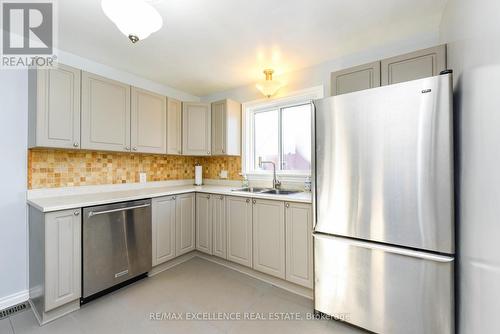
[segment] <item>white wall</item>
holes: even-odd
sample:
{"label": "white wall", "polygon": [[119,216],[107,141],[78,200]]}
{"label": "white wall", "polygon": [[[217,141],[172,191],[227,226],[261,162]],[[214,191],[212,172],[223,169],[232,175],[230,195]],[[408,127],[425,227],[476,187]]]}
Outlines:
{"label": "white wall", "polygon": [[[325,96],[330,96],[330,76],[331,72],[361,64],[367,63],[421,49],[437,45],[440,43],[439,38],[439,34],[437,33],[418,35],[399,42],[381,46],[367,50],[363,52],[332,60],[304,69],[286,74],[275,78],[287,84],[277,93],[276,97],[284,96],[289,92],[301,90],[316,86],[323,85]],[[216,101],[221,99],[230,98],[240,102],[246,102],[264,98],[256,88],[254,83],[251,84],[226,91],[217,93],[202,97],[201,100],[207,102]],[[263,74],[262,79],[265,79]]]}
{"label": "white wall", "polygon": [[27,129],[28,101],[27,70],[0,70],[0,143],[1,147],[0,180],[0,309],[12,300],[22,300],[27,298],[27,234],[26,211],[27,157]]}
{"label": "white wall", "polygon": [[456,139],[459,149],[457,170],[458,202],[458,235],[459,271],[458,326],[460,334],[500,333],[500,318],[497,313],[500,308],[500,42],[500,0],[451,0],[446,7],[441,24],[441,37],[443,42],[449,43],[448,51],[449,67],[454,70],[455,96]]}

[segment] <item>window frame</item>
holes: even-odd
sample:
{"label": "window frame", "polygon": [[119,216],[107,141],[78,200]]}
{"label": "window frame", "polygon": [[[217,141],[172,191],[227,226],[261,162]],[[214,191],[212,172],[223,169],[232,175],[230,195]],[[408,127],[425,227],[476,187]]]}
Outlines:
{"label": "window frame", "polygon": [[[312,103],[313,100],[323,98],[324,94],[324,89],[322,85],[299,91],[293,92],[283,97],[271,100],[265,99],[244,103],[242,107],[243,114],[242,121],[242,173],[252,180],[267,180],[272,178],[272,171],[254,169],[255,164],[254,149],[255,145],[254,130],[254,113],[269,111],[273,109],[278,109],[279,124],[278,145],[280,163],[281,165],[283,157],[282,146],[282,119],[281,110],[285,108]],[[281,170],[282,166],[277,166],[277,175],[280,176],[280,180],[293,182],[294,181],[303,181],[306,177],[311,176],[311,171]],[[311,121],[313,119],[311,114]]]}

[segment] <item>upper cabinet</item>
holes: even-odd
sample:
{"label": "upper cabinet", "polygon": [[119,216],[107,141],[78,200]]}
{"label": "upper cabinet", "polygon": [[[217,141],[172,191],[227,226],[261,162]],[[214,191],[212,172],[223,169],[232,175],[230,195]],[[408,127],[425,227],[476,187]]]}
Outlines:
{"label": "upper cabinet", "polygon": [[51,69],[34,69],[29,71],[29,147],[37,147],[73,148],[78,149],[80,146],[80,83],[81,71],[71,67],[60,64],[56,67]]}
{"label": "upper cabinet", "polygon": [[403,55],[383,60],[382,59],[381,65],[382,77],[381,75],[382,85],[396,84],[402,82],[414,80],[437,75],[447,67],[446,60],[446,45],[441,45],[432,48],[421,50]]}
{"label": "upper cabinet", "polygon": [[82,123],[82,148],[89,149],[116,151],[130,151],[130,127],[131,123],[130,112],[130,98],[131,86],[115,81],[87,72],[83,72],[82,77],[82,115],[81,119]]}
{"label": "upper cabinet", "polygon": [[186,103],[183,103],[183,111],[182,116],[183,120],[182,143],[182,151],[184,155],[208,156],[211,155],[211,111],[210,104],[206,103],[201,103],[190,102]]}
{"label": "upper cabinet", "polygon": [[212,155],[232,155],[236,156],[241,154],[241,104],[235,101],[228,99],[212,103],[212,151]]}
{"label": "upper cabinet", "polygon": [[440,45],[435,47],[417,51],[371,63],[338,71],[331,74],[331,95],[333,96],[376,87],[424,78],[437,75],[447,67],[446,56],[446,45]]}
{"label": "upper cabinet", "polygon": [[178,155],[182,154],[182,102],[175,99],[169,98],[167,100],[167,154]]}
{"label": "upper cabinet", "polygon": [[331,73],[331,95],[337,95],[378,87],[380,86],[380,67],[381,65],[379,61],[362,65]]}
{"label": "upper cabinet", "polygon": [[138,88],[132,87],[131,94],[131,147],[133,152],[165,154],[167,152],[166,148],[167,140],[167,100],[165,96],[160,95],[147,91]]}

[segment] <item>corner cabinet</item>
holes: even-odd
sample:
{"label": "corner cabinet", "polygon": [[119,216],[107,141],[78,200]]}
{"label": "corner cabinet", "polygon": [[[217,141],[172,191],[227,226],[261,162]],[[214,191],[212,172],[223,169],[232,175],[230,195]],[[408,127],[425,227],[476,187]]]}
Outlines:
{"label": "corner cabinet", "polygon": [[285,228],[284,203],[280,201],[255,199],[253,201],[253,269],[284,279],[285,279]]}
{"label": "corner cabinet", "polygon": [[210,104],[206,103],[200,103],[188,102],[183,104],[182,121],[183,125],[182,136],[183,137],[182,144],[182,153],[185,155],[200,156],[211,156],[211,111]]}
{"label": "corner cabinet", "polygon": [[131,148],[132,152],[163,154],[167,153],[166,144],[167,146],[167,97],[134,87],[132,87],[131,92]]}
{"label": "corner cabinet", "polygon": [[115,151],[130,151],[130,127],[131,123],[130,112],[130,98],[131,90],[130,86],[119,82],[115,81],[87,72],[83,72],[82,77],[82,100],[81,104],[82,108],[81,126],[82,138],[82,148],[87,149]]}
{"label": "corner cabinet", "polygon": [[167,98],[167,154],[174,155],[180,155],[182,152],[182,102],[171,98]]}
{"label": "corner cabinet", "polygon": [[211,194],[196,193],[196,249],[200,251],[212,255],[212,217]]}
{"label": "corner cabinet", "polygon": [[212,155],[230,155],[239,156],[241,153],[241,104],[235,101],[228,99],[212,103],[211,108],[212,117],[211,124],[211,134],[212,138],[211,141]]}
{"label": "corner cabinet", "polygon": [[175,255],[178,256],[189,252],[195,250],[195,194],[192,193],[188,194],[178,195],[174,196],[176,201],[176,228],[175,226],[176,239],[175,243],[176,247]]}
{"label": "corner cabinet", "polygon": [[48,322],[68,312],[78,309],[81,295],[81,210],[77,209],[43,213],[30,206],[29,211],[29,276],[30,298],[37,318],[41,324]]}
{"label": "corner cabinet", "polygon": [[252,267],[252,203],[250,198],[227,196],[226,201],[227,237],[227,260],[246,266]]}
{"label": "corner cabinet", "polygon": [[309,288],[313,288],[313,248],[312,225],[312,208],[311,204],[293,203],[286,202],[285,207],[286,253],[286,280]]}
{"label": "corner cabinet", "polygon": [[66,65],[59,64],[58,66],[50,69],[29,69],[28,87],[29,95],[28,103],[29,107],[29,147],[49,147],[70,149],[80,149],[80,89],[81,71]]}
{"label": "corner cabinet", "polygon": [[175,196],[165,196],[167,197],[153,198],[152,201],[152,264],[155,266],[172,259],[176,256],[175,244],[176,212],[176,200]]}

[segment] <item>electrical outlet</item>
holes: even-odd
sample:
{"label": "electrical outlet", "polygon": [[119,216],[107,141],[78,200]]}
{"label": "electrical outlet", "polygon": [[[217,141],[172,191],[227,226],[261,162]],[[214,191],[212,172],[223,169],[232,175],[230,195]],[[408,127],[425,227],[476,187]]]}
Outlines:
{"label": "electrical outlet", "polygon": [[219,176],[222,179],[227,179],[228,177],[228,171],[226,170],[221,170]]}
{"label": "electrical outlet", "polygon": [[143,172],[140,172],[139,175],[139,182],[142,183],[146,183],[147,181],[147,174]]}

